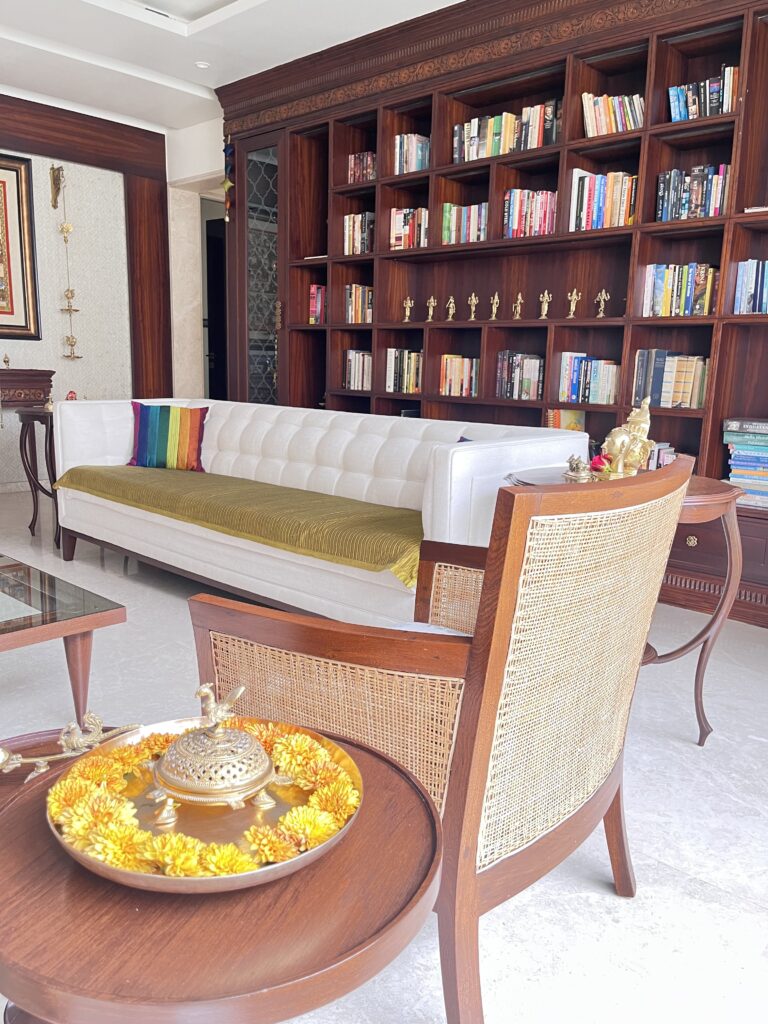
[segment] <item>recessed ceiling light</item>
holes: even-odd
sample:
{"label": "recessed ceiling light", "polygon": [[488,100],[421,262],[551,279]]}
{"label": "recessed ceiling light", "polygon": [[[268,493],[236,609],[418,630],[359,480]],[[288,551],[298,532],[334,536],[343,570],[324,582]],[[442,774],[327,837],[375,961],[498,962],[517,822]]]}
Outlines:
{"label": "recessed ceiling light", "polygon": [[210,68],[210,63],[206,61],[195,61],[195,67],[199,69],[204,70]]}

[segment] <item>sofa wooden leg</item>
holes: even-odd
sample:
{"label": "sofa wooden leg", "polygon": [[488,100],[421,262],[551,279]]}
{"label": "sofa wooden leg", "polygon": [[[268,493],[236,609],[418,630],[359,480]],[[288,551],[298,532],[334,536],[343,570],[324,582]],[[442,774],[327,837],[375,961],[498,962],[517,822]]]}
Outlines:
{"label": "sofa wooden leg", "polygon": [[624,818],[622,785],[617,788],[612,802],[603,820],[605,832],[614,879],[617,894],[624,897],[633,897],[636,892],[636,883],[629,848]]}
{"label": "sofa wooden leg", "polygon": [[65,528],[61,529],[61,553],[63,561],[72,561],[74,557],[77,537]]}
{"label": "sofa wooden leg", "polygon": [[447,1024],[483,1024],[483,1013],[479,961],[479,920],[475,913],[461,914],[455,905],[438,909],[438,922],[442,976]]}

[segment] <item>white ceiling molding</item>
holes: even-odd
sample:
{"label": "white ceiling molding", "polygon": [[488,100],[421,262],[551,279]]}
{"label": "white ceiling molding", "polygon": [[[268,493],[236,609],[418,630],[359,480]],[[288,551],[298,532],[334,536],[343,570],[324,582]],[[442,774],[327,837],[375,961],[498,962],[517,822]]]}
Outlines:
{"label": "white ceiling molding", "polygon": [[267,0],[219,0],[219,2],[186,2],[186,0],[158,0],[154,3],[144,3],[139,0],[81,0],[83,2],[108,11],[143,22],[156,28],[186,36],[191,36],[249,11],[267,2]]}

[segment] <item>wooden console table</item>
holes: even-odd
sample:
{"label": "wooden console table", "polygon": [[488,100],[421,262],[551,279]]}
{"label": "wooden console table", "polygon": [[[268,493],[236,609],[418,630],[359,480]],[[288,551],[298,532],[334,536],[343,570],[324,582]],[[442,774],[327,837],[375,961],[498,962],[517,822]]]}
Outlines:
{"label": "wooden console table", "polygon": [[[34,537],[39,509],[38,493],[52,499],[54,523],[54,544],[59,549],[61,531],[58,519],[57,499],[53,484],[56,478],[53,426],[53,413],[45,408],[17,409],[17,415],[21,423],[20,444],[20,454],[23,468],[29,484],[33,502],[33,512],[28,528]],[[47,488],[39,478],[35,424],[40,422],[44,428],[44,448],[46,468],[49,484]]]}

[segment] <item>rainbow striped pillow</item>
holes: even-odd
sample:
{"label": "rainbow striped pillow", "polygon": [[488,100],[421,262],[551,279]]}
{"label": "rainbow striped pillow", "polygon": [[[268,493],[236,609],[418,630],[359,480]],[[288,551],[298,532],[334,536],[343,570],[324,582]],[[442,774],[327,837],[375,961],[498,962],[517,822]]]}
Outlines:
{"label": "rainbow striped pillow", "polygon": [[204,472],[200,458],[204,424],[209,407],[190,408],[173,405],[146,405],[133,400],[132,405],[134,416],[134,438],[133,455],[128,465]]}

